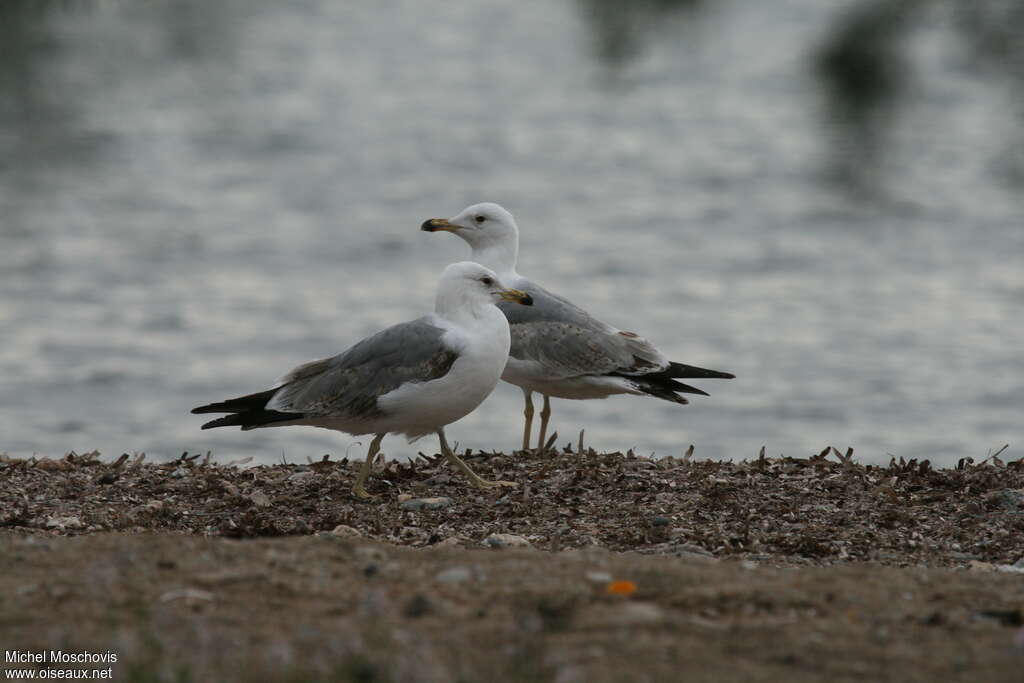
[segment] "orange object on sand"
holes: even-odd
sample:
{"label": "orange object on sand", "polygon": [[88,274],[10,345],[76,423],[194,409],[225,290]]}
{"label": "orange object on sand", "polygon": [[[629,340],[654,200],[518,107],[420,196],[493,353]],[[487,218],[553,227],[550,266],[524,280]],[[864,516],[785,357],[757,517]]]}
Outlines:
{"label": "orange object on sand", "polygon": [[612,595],[626,596],[627,597],[632,595],[637,591],[637,586],[635,582],[628,580],[619,580],[608,583],[606,587],[606,592]]}

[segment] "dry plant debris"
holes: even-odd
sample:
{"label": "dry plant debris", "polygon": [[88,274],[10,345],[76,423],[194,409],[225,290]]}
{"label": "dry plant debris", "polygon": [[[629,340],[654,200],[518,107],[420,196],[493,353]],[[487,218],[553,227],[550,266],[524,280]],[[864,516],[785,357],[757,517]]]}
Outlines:
{"label": "dry plant debris", "polygon": [[471,488],[438,457],[422,455],[412,462],[378,462],[371,489],[379,498],[366,504],[348,493],[359,463],[325,457],[309,463],[246,467],[216,464],[211,457],[185,454],[170,463],[150,464],[137,454],[105,463],[97,453],[69,454],[59,460],[0,458],[0,527],[16,533],[74,535],[105,531],[161,531],[241,538],[304,535],[347,527],[349,535],[420,548],[439,544],[480,547],[493,535],[512,535],[539,549],[556,550],[593,546],[655,555],[716,557],[795,565],[869,562],[899,566],[956,567],[979,562],[997,567],[1015,564],[1024,556],[1024,460],[1004,462],[995,454],[978,463],[962,459],[955,468],[938,470],[924,462],[895,460],[885,467],[856,464],[852,452],[828,448],[807,458],[761,456],[742,462],[694,461],[691,449],[681,458],[648,459],[628,453],[600,453],[568,447],[542,454],[465,453],[481,476],[516,480],[519,489],[481,492]]}

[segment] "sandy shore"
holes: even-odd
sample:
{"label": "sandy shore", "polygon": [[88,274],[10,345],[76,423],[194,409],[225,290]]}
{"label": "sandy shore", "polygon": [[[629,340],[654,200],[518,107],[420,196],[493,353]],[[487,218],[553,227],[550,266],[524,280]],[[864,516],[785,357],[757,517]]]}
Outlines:
{"label": "sandy shore", "polygon": [[92,454],[39,461],[0,459],[0,637],[7,651],[115,652],[112,681],[280,680],[429,681],[808,680],[1017,681],[1024,659],[1024,471],[1021,462],[990,461],[938,472],[919,462],[867,468],[838,453],[734,463],[647,460],[627,454],[564,451],[559,453],[469,456],[482,476],[518,480],[518,490],[477,492],[433,457],[378,468],[370,484],[379,499],[366,504],[348,495],[357,463],[335,462],[250,468],[219,465],[192,456],[155,466],[127,456],[111,463]]}

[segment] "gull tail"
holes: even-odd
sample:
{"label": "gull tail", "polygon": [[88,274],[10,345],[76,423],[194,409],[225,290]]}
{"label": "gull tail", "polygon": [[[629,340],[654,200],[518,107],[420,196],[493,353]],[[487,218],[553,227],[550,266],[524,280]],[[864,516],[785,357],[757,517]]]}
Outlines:
{"label": "gull tail", "polygon": [[277,388],[198,407],[191,410],[192,414],[217,413],[232,413],[201,425],[202,430],[227,426],[240,426],[242,431],[271,425],[275,423],[296,421],[305,417],[302,413],[293,413],[265,409],[268,403],[278,390]]}
{"label": "gull tail", "polygon": [[706,394],[700,390],[674,381],[670,379],[656,379],[652,381],[648,375],[643,377],[633,377],[629,378],[636,388],[648,395],[679,404],[684,405],[689,403],[688,399],[681,396],[676,392]]}
{"label": "gull tail", "polygon": [[634,375],[621,375],[627,378],[639,390],[649,395],[665,400],[681,404],[687,404],[689,400],[679,395],[684,393],[708,396],[707,392],[691,385],[678,381],[678,378],[734,378],[733,374],[672,362],[664,370]]}

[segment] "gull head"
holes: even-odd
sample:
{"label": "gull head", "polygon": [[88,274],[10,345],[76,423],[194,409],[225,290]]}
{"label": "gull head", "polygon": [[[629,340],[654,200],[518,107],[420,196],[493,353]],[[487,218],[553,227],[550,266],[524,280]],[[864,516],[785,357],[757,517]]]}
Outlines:
{"label": "gull head", "polygon": [[429,232],[446,231],[451,232],[462,238],[475,250],[480,250],[495,247],[516,248],[518,243],[518,229],[512,214],[497,204],[488,202],[471,205],[455,216],[449,219],[437,218],[427,220],[421,226],[421,230]]}
{"label": "gull head", "polygon": [[437,294],[437,308],[439,312],[453,308],[473,308],[508,301],[524,305],[532,305],[533,301],[529,294],[519,290],[507,288],[493,271],[475,262],[466,261],[448,265],[443,272],[439,282]]}

